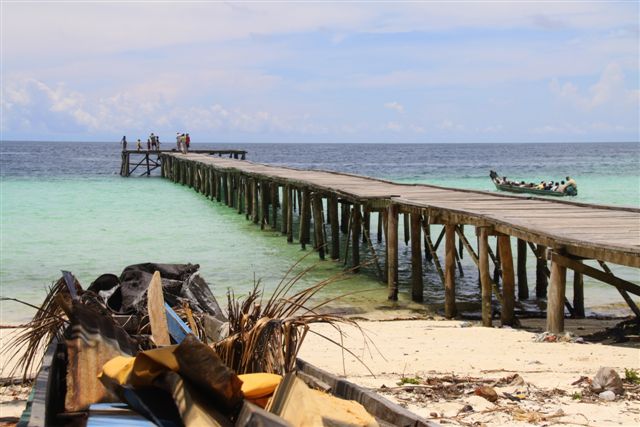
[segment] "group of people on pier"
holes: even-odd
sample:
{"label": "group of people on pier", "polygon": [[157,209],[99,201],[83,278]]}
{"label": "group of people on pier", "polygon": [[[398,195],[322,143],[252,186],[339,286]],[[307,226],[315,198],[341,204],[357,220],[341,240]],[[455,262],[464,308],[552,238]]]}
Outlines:
{"label": "group of people on pier", "polygon": [[[176,142],[178,151],[185,153],[189,151],[190,145],[191,140],[190,139],[189,133],[185,133],[177,132],[176,137]],[[160,151],[160,141],[159,136],[152,132],[147,139],[147,151]],[[126,136],[122,136],[121,142],[122,150],[126,152],[128,143],[127,141]],[[137,139],[136,146],[136,151],[143,151],[143,144],[141,139]]]}
{"label": "group of people on pier", "polygon": [[[160,141],[159,136],[151,132],[147,140],[147,151],[160,151]],[[143,151],[143,144],[140,138],[138,138],[136,144],[136,151]],[[126,136],[123,136],[121,142],[123,152],[127,150],[127,141]]]}
{"label": "group of people on pier", "polygon": [[184,153],[188,152],[190,145],[190,138],[189,133],[183,133],[177,132],[176,136],[176,140],[178,151]]}

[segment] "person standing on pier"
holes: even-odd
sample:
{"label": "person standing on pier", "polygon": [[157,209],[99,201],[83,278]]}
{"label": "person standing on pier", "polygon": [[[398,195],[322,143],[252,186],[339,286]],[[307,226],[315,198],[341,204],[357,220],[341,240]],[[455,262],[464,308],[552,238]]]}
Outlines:
{"label": "person standing on pier", "polygon": [[160,151],[160,143],[159,136],[156,135],[155,137],[156,141],[156,150],[159,151]]}
{"label": "person standing on pier", "polygon": [[190,147],[190,138],[189,133],[186,133],[185,140],[186,150],[188,151]]}
{"label": "person standing on pier", "polygon": [[124,151],[126,151],[127,147],[127,143],[126,136],[123,136],[121,142],[123,152]]}
{"label": "person standing on pier", "polygon": [[176,137],[176,142],[178,151],[182,152],[183,151],[181,145],[181,136],[180,132],[177,132]]}
{"label": "person standing on pier", "polygon": [[138,139],[137,142],[137,151],[141,151],[142,149],[142,144],[140,139]]}
{"label": "person standing on pier", "polygon": [[150,149],[156,150],[156,137],[153,132],[151,132],[150,137]]}

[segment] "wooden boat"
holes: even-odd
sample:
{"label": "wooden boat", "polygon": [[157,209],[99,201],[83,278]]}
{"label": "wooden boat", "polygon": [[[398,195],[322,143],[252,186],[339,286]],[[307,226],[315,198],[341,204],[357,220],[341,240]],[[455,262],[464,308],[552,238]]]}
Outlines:
{"label": "wooden boat", "polygon": [[572,186],[567,187],[565,191],[563,192],[547,190],[543,190],[532,187],[520,186],[509,183],[501,183],[499,176],[495,171],[490,171],[490,177],[497,190],[518,193],[524,193],[545,196],[559,197],[570,196],[577,196],[578,193],[576,188]]}

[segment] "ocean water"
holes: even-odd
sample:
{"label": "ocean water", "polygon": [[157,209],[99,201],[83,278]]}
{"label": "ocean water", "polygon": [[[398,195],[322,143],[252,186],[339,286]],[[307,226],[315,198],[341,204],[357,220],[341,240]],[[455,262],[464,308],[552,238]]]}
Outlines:
{"label": "ocean water", "polygon": [[[229,289],[242,296],[260,279],[268,295],[295,262],[301,268],[313,268],[300,280],[299,287],[342,273],[343,263],[329,261],[319,262],[314,254],[286,241],[279,232],[261,230],[232,209],[210,200],[188,188],[157,177],[119,177],[120,156],[118,143],[78,142],[4,142],[0,143],[0,295],[39,304],[45,295],[47,287],[59,277],[61,269],[72,271],[86,287],[101,273],[111,272],[117,274],[127,265],[142,262],[190,262],[200,264],[202,273],[222,304]],[[559,180],[568,174],[577,179],[580,194],[575,201],[640,207],[640,143],[577,144],[217,144],[194,144],[194,148],[227,148],[248,150],[248,160],[292,167],[333,170],[411,183],[427,183],[444,186],[494,191],[487,172],[492,169],[511,178],[537,182],[551,179]],[[419,311],[439,309],[443,298],[442,286],[432,266],[425,264],[425,305],[408,302],[410,263],[410,248],[400,243],[401,302],[394,304],[386,301],[386,289],[377,279],[373,265],[329,287],[322,297],[328,298],[350,292],[358,293],[345,299],[339,308],[351,312],[388,309],[398,307]],[[625,313],[617,307],[606,307],[622,301],[616,290],[585,277],[585,303],[592,314]],[[476,312],[479,295],[476,269],[466,256],[463,260],[464,277],[457,277],[459,298],[465,311]],[[32,310],[14,302],[1,302],[0,322],[4,324],[24,321],[33,314]],[[616,273],[629,280],[640,282],[638,270],[615,266]],[[535,269],[532,259],[529,266],[530,289],[533,293]],[[372,238],[375,242],[375,224]]]}

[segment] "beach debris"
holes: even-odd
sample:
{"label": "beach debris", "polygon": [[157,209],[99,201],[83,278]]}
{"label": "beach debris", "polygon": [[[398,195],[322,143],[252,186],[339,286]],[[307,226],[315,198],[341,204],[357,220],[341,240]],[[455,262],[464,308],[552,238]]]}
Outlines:
{"label": "beach debris", "polygon": [[281,417],[293,426],[334,426],[367,427],[377,427],[378,423],[359,402],[343,400],[317,390],[311,389],[293,371],[285,376],[277,388],[272,399],[267,406],[267,410]]}
{"label": "beach debris", "polygon": [[604,391],[598,394],[598,397],[603,400],[609,401],[613,401],[616,399],[616,395],[613,391],[609,390],[605,391]]}
{"label": "beach debris", "polygon": [[474,392],[477,395],[482,397],[491,402],[496,402],[498,399],[498,395],[493,387],[487,386],[481,386],[477,388],[476,388]]}
{"label": "beach debris", "polygon": [[469,321],[464,321],[459,324],[460,329],[461,328],[465,328],[472,327],[473,325],[473,323]]}
{"label": "beach debris", "polygon": [[164,298],[162,289],[161,276],[159,272],[155,271],[147,288],[147,309],[150,325],[152,338],[156,346],[165,346],[171,344],[167,322],[167,318],[164,305]]}
{"label": "beach debris", "polygon": [[[101,275],[85,291],[72,273],[66,272],[52,287],[44,302],[24,332],[2,349],[5,354],[10,350],[15,354],[27,353],[21,360],[23,368],[33,367],[40,349],[46,346],[56,352],[49,368],[64,380],[47,387],[46,394],[59,396],[54,411],[90,415],[95,405],[120,405],[125,402],[132,410],[161,425],[186,425],[232,425],[240,413],[257,422],[273,416],[274,426],[287,425],[283,420],[263,411],[283,375],[295,371],[297,353],[312,323],[347,323],[359,328],[355,321],[330,314],[319,314],[319,309],[329,301],[307,303],[324,287],[343,278],[347,271],[300,291],[290,291],[304,273],[286,274],[269,299],[264,299],[258,281],[247,297],[237,300],[231,290],[228,294],[228,317],[224,315],[207,284],[198,274],[198,265],[144,263],[127,267],[119,277],[112,274]],[[336,399],[313,389],[308,402],[315,402],[318,419],[343,425],[356,413],[358,422],[349,425],[376,426],[376,422],[360,404]],[[287,396],[279,405],[299,406],[299,396]],[[254,387],[245,389],[250,396],[244,396],[243,381],[239,373]],[[346,349],[344,350],[359,360],[358,356]]]}
{"label": "beach debris", "polygon": [[118,402],[117,396],[109,392],[98,379],[97,375],[101,370],[103,365],[115,356],[134,355],[137,351],[138,343],[129,336],[108,314],[89,306],[82,304],[79,300],[65,301],[63,295],[58,295],[59,304],[63,308],[69,319],[70,324],[66,336],[67,357],[65,407],[66,411],[75,412],[87,409],[91,404],[101,402]]}
{"label": "beach debris", "polygon": [[605,391],[611,391],[618,395],[624,394],[624,389],[622,381],[615,369],[608,367],[600,367],[596,375],[592,381],[591,386],[592,391],[599,393]]}
{"label": "beach debris", "polygon": [[535,335],[534,334],[533,341],[538,342],[550,342],[548,343],[556,342],[560,342],[579,343],[583,344],[587,342],[582,337],[578,337],[574,335],[570,332],[566,332],[561,334],[556,334],[546,331]]}

